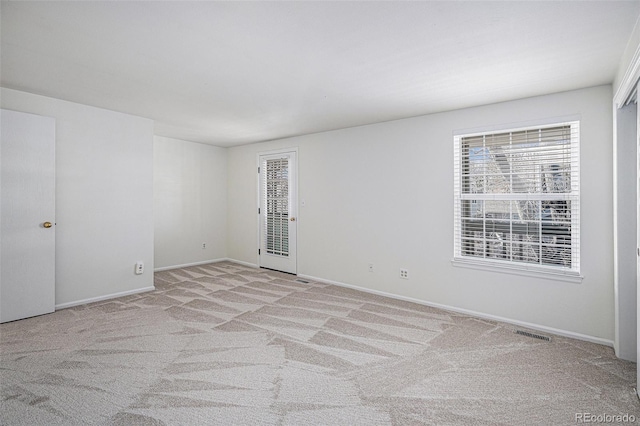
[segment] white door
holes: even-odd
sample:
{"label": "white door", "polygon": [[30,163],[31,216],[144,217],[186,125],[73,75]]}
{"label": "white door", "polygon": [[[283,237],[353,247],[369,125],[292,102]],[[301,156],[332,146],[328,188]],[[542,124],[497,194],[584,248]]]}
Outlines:
{"label": "white door", "polygon": [[[636,179],[636,217],[636,242],[637,240],[636,249],[636,326],[636,359],[640,366],[640,292],[638,288],[638,283],[640,283],[640,105],[637,105],[636,112],[636,168],[637,172]],[[637,368],[636,376],[637,376],[636,393],[640,398],[640,372],[640,368]]]}
{"label": "white door", "polygon": [[259,266],[265,268],[296,274],[297,193],[296,188],[296,152],[285,152],[259,156],[259,178],[260,195],[259,218],[260,228]]}
{"label": "white door", "polygon": [[55,120],[51,118],[0,109],[1,126],[0,131],[0,187],[1,193],[0,218],[0,323],[53,312],[55,308]]}

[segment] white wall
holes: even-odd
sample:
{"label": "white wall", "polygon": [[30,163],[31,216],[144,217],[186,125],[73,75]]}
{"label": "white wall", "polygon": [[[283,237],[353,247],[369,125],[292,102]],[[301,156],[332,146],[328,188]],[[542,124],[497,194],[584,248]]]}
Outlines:
{"label": "white wall", "polygon": [[[227,188],[226,149],[202,144],[155,136],[154,141],[154,199],[155,221],[155,267],[158,269],[222,259],[226,257],[227,229]],[[201,247],[206,242],[206,249]]]}
{"label": "white wall", "polygon": [[[153,137],[153,123],[146,119],[2,88],[2,107],[56,118],[57,158],[57,240],[56,304],[60,306],[103,296],[141,290],[152,286],[154,226],[153,169],[155,163],[156,254],[159,268],[226,257],[253,264],[257,262],[256,152],[279,148],[299,147],[299,198],[307,203],[298,213],[298,273],[429,302],[579,334],[605,342],[614,340],[612,154],[611,85],[420,117],[233,148],[227,150],[181,141]],[[507,127],[568,116],[581,118],[582,204],[582,284],[578,284],[452,267],[453,158],[452,135],[455,131],[495,126]],[[133,264],[140,259],[146,263],[146,274],[134,276]],[[410,280],[400,280],[398,270],[402,267],[410,270]],[[375,264],[375,272],[369,274],[367,264]]]}
{"label": "white wall", "polygon": [[[0,93],[2,108],[53,117],[56,122],[56,306],[60,307],[116,294],[141,291],[153,287],[153,156],[153,121],[143,118],[3,88]],[[146,268],[145,274],[134,275],[135,261],[144,261]]]}
{"label": "white wall", "polygon": [[[299,199],[307,202],[298,215],[298,273],[453,307],[587,336],[609,344],[614,339],[613,295],[612,174],[612,89],[609,85],[474,108],[233,148],[228,151],[228,258],[257,264],[256,153],[270,149],[299,147]],[[460,130],[497,126],[509,127],[556,118],[561,119],[578,115],[581,121],[581,222],[581,261],[584,280],[579,284],[454,267],[451,263],[453,248],[453,132]],[[409,269],[410,280],[399,279],[400,267]],[[368,272],[368,263],[374,263],[375,273]]]}

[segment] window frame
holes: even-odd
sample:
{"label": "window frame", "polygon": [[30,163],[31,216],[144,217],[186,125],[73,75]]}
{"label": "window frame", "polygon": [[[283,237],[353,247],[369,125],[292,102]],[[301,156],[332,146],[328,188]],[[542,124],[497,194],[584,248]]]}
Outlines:
{"label": "window frame", "polygon": [[[501,128],[476,132],[454,134],[454,239],[452,264],[456,266],[528,276],[542,277],[555,280],[574,282],[581,282],[580,265],[580,120],[569,120],[514,128]],[[463,254],[464,239],[463,234],[463,200],[479,201],[496,200],[513,201],[546,200],[550,199],[570,201],[571,255],[571,267],[543,264],[541,259],[539,263],[531,263],[521,260],[492,258],[487,256],[486,248],[482,257]],[[514,134],[519,132],[549,129],[570,126],[570,140],[569,147],[571,158],[570,163],[570,191],[551,193],[536,192],[532,193],[517,192],[497,193],[474,193],[464,190],[462,174],[464,158],[462,143],[464,139],[478,137],[497,137]],[[482,241],[489,241],[484,227]],[[538,221],[542,227],[544,219],[540,216]],[[483,216],[482,222],[486,223],[486,217]],[[537,256],[542,257],[541,250]],[[539,242],[541,248],[543,243]]]}

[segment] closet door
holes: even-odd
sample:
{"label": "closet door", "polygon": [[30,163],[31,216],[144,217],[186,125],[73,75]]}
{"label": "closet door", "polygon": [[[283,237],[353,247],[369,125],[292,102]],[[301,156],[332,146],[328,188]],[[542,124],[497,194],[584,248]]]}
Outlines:
{"label": "closet door", "polygon": [[1,191],[0,226],[0,323],[53,312],[55,308],[55,120],[51,118],[0,109],[1,127],[0,137]]}

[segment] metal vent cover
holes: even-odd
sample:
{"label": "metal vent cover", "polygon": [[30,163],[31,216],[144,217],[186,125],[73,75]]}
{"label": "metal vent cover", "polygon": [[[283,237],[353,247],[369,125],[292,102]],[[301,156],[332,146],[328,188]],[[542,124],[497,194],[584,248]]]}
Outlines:
{"label": "metal vent cover", "polygon": [[534,338],[549,342],[551,341],[551,338],[547,336],[532,333],[522,330],[516,330],[515,333],[521,335],[528,337]]}

